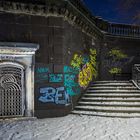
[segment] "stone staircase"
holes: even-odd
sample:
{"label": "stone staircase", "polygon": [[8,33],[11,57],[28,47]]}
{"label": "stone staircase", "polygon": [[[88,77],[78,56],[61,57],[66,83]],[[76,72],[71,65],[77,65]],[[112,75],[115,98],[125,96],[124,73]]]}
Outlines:
{"label": "stone staircase", "polygon": [[98,81],[93,83],[92,83],[80,100],[75,108],[72,112],[74,114],[81,114],[88,115],[112,117],[140,117],[140,90],[139,90],[134,86],[132,82],[128,81]]}

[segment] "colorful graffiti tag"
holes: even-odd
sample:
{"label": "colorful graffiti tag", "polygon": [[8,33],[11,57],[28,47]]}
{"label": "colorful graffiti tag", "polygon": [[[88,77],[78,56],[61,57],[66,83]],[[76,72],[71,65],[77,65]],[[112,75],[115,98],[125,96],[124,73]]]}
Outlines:
{"label": "colorful graffiti tag", "polygon": [[90,49],[90,62],[95,68],[96,66],[96,61],[97,53],[95,49]]}
{"label": "colorful graffiti tag", "polygon": [[80,69],[82,64],[83,64],[83,60],[82,56],[78,54],[74,54],[74,56],[71,62],[71,66],[74,68],[79,70]]}
{"label": "colorful graffiti tag", "polygon": [[68,66],[64,66],[64,71],[63,69],[64,73],[69,73],[78,74],[79,72],[79,70],[72,68],[74,67]]}
{"label": "colorful graffiti tag", "polygon": [[70,103],[70,97],[65,90],[65,88],[63,87],[54,88],[52,87],[46,87],[44,88],[40,88],[40,92],[41,96],[39,97],[39,101],[45,103],[52,103],[64,105],[69,105]]}
{"label": "colorful graffiti tag", "polygon": [[81,93],[81,87],[84,88],[86,88],[90,82],[91,82],[92,78],[97,76],[96,63],[96,50],[94,49],[90,49],[89,52],[89,54],[77,54],[79,53],[74,54],[73,58],[71,61],[70,66],[67,66],[67,65],[63,67],[63,73],[60,73],[58,74],[50,72],[49,68],[44,67],[40,68],[39,67],[36,71],[38,77],[41,76],[39,80],[46,79],[47,81],[47,83],[58,83],[62,85],[63,86],[58,88],[50,87],[40,88],[40,92],[41,96],[39,97],[39,101],[43,103],[51,103],[65,105],[70,104],[70,96],[73,96]]}
{"label": "colorful graffiti tag", "polygon": [[104,60],[103,65],[106,69],[106,67],[108,68],[108,72],[113,75],[119,73],[121,73],[122,72],[122,68],[127,64],[131,62],[133,59],[133,57],[129,58],[123,51],[118,48],[115,48],[111,49],[111,50],[107,52],[106,57],[108,59]]}
{"label": "colorful graffiti tag", "polygon": [[72,74],[65,74],[64,79],[64,85],[66,88],[67,93],[72,96],[80,93],[80,89],[79,85],[76,81],[76,75]]}
{"label": "colorful graffiti tag", "polygon": [[92,80],[93,72],[93,70],[91,69],[93,69],[91,64],[89,63],[88,63],[84,65],[78,76],[79,77],[78,81],[80,86],[84,88],[86,88],[91,80]]}
{"label": "colorful graffiti tag", "polygon": [[89,56],[87,55],[83,55],[83,56],[80,54],[81,55],[75,54],[71,62],[71,66],[75,69],[79,70],[78,78],[78,82],[80,86],[81,87],[86,88],[94,76],[95,79],[97,77],[96,62],[96,58],[97,54],[95,49],[90,49],[89,52]]}
{"label": "colorful graffiti tag", "polygon": [[80,71],[69,66],[64,66],[64,85],[68,94],[72,96],[75,95],[79,94],[81,91],[79,85],[77,81],[77,75],[79,72]]}
{"label": "colorful graffiti tag", "polygon": [[36,69],[36,73],[48,73],[49,72],[49,68],[45,67],[40,67]]}
{"label": "colorful graffiti tag", "polygon": [[49,74],[49,82],[58,83],[63,82],[63,74]]}
{"label": "colorful graffiti tag", "polygon": [[50,71],[48,67],[39,67],[35,69],[36,76],[35,77],[35,83],[40,83],[41,82],[48,81],[48,74]]}

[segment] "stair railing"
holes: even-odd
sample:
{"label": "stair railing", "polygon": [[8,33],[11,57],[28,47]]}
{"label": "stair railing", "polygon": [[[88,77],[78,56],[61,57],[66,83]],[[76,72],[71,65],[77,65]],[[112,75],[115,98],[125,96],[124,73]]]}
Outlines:
{"label": "stair railing", "polygon": [[134,64],[133,68],[132,69],[132,81],[135,86],[139,89],[140,89],[140,64]]}

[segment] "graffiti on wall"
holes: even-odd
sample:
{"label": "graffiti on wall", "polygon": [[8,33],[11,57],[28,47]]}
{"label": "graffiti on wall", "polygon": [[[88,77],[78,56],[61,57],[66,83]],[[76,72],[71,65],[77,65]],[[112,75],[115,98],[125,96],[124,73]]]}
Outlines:
{"label": "graffiti on wall", "polygon": [[124,59],[117,61],[113,62],[115,61],[111,61],[113,60],[109,57],[106,57],[106,58],[103,63],[103,67],[105,68],[118,67],[123,67],[128,64],[132,62],[134,58],[134,56],[130,56],[132,57],[128,57]]}
{"label": "graffiti on wall", "polygon": [[104,60],[103,66],[106,68],[110,69],[108,70],[110,74],[115,74],[120,73],[122,72],[122,68],[129,63],[131,63],[133,61],[134,57],[128,57],[127,54],[126,54],[121,50],[117,48],[114,48],[109,51],[108,52],[106,55],[106,60]]}
{"label": "graffiti on wall", "polygon": [[95,68],[96,66],[96,60],[97,54],[96,49],[90,49],[90,60],[89,60],[92,66],[93,65]]}
{"label": "graffiti on wall", "polygon": [[39,97],[39,101],[45,103],[53,103],[63,105],[69,105],[70,103],[70,98],[69,93],[68,95],[64,87],[52,88],[54,87],[46,87],[44,88],[40,88],[40,92],[41,96]]}
{"label": "graffiti on wall", "polygon": [[55,88],[51,86],[49,88],[48,86],[44,88],[40,88],[40,94],[39,101],[43,103],[51,103],[65,105],[70,104],[70,96],[73,96],[81,93],[81,87],[84,88],[86,88],[94,76],[95,78],[97,74],[96,65],[96,50],[94,49],[90,49],[88,54],[75,53],[71,61],[70,66],[67,66],[67,65],[63,67],[63,73],[54,73],[50,71],[49,67],[40,67],[36,69],[37,76],[37,80],[40,81],[47,80],[43,82],[50,83],[60,83],[62,86],[63,87]]}
{"label": "graffiti on wall", "polygon": [[36,73],[40,73],[38,74],[43,73],[48,73],[49,72],[49,68],[47,67],[39,67],[36,69]]}
{"label": "graffiti on wall", "polygon": [[58,83],[63,82],[63,74],[49,74],[49,82]]}
{"label": "graffiti on wall", "polygon": [[79,72],[80,71],[69,66],[64,66],[64,85],[68,94],[72,96],[80,93],[81,90],[80,89],[79,85],[77,81],[77,75]]}
{"label": "graffiti on wall", "polygon": [[89,62],[90,60],[89,56],[85,55],[83,57],[83,64],[85,64]]}
{"label": "graffiti on wall", "polygon": [[93,72],[92,73],[93,69],[92,71],[92,65],[89,63],[88,63],[84,65],[78,76],[79,77],[78,80],[80,86],[84,88],[86,88],[91,80],[92,80]]}
{"label": "graffiti on wall", "polygon": [[91,82],[93,77],[95,78],[97,77],[97,73],[96,66],[97,66],[96,62],[96,58],[97,54],[96,53],[96,49],[90,49],[89,51],[89,55],[82,54],[84,55],[78,54],[80,55],[76,54],[75,54],[71,62],[71,67],[72,65],[73,69],[75,69],[79,70],[78,75],[78,82],[80,86],[81,87],[86,88],[90,82]]}
{"label": "graffiti on wall", "polygon": [[48,81],[48,74],[50,71],[48,67],[43,67],[45,66],[41,67],[37,67],[35,70],[36,75],[35,78],[35,83],[40,83],[41,82]]}
{"label": "graffiti on wall", "polygon": [[68,66],[64,66],[64,71],[63,69],[64,73],[69,73],[78,74],[79,72],[79,70],[72,68],[74,67]]}
{"label": "graffiti on wall", "polygon": [[74,56],[71,62],[71,66],[75,69],[79,69],[78,70],[80,69],[82,64],[83,64],[83,60],[82,56],[78,54],[74,54]]}

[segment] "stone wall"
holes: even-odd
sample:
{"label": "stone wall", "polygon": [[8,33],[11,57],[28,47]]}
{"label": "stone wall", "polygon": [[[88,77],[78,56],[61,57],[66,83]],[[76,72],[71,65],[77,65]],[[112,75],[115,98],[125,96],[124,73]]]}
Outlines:
{"label": "stone wall", "polygon": [[98,41],[89,36],[81,31],[81,29],[71,24],[66,21],[61,17],[57,17],[49,16],[50,17],[28,15],[24,14],[16,14],[1,12],[0,15],[1,20],[0,21],[0,42],[16,42],[39,43],[40,47],[36,54],[35,80],[35,115],[38,117],[51,117],[62,116],[68,114],[73,108],[77,102],[81,94],[86,88],[92,80],[92,77],[96,77],[96,66],[97,68],[99,63],[95,64],[96,60],[96,50],[98,54],[99,49],[98,45]]}
{"label": "stone wall", "polygon": [[[87,18],[76,11],[76,13],[70,5],[66,8],[64,4],[64,8],[59,9],[59,7],[55,5],[54,9],[48,8],[47,11],[41,9],[42,15],[35,7],[39,5],[32,5],[28,8],[26,4],[14,4],[12,2],[11,9],[8,9],[7,6],[3,6],[2,11],[0,14],[0,34],[0,42],[15,42],[38,43],[40,47],[36,54],[35,81],[35,115],[38,117],[50,117],[63,116],[69,113],[73,109],[81,95],[87,88],[91,81],[100,80],[126,80],[131,79],[131,70],[134,63],[139,63],[139,47],[140,43],[139,39],[129,38],[104,34]],[[54,12],[56,7],[60,13]],[[15,5],[18,9],[14,10]],[[34,6],[33,11],[30,8]],[[41,5],[40,7],[45,7]],[[26,10],[24,11],[24,7]]]}
{"label": "stone wall", "polygon": [[[106,36],[104,40],[104,42],[102,42],[101,52],[100,57],[101,55],[100,75],[100,80],[128,80],[132,79],[132,68],[134,64],[140,63],[140,41],[139,39],[129,38],[116,37],[110,36]],[[112,72],[111,74],[111,68],[113,72],[113,68],[114,69],[114,73]],[[118,70],[118,74],[117,72]],[[116,75],[115,73],[116,71]]]}

